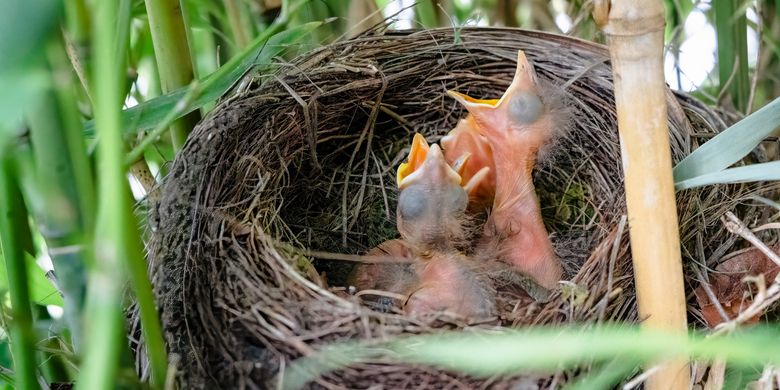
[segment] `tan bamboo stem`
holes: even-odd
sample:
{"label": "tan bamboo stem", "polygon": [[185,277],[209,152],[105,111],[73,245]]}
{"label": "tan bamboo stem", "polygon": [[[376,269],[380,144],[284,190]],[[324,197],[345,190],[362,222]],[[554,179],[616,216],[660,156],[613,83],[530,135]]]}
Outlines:
{"label": "tan bamboo stem", "polygon": [[[614,76],[615,96],[624,170],[631,244],[639,310],[644,327],[683,332],[687,329],[680,246],[667,120],[666,94],[663,67],[664,6],[662,0],[614,0],[610,1],[597,1],[594,16],[608,36]],[[689,369],[686,361],[665,362],[647,381],[646,389],[687,389],[689,385]]]}

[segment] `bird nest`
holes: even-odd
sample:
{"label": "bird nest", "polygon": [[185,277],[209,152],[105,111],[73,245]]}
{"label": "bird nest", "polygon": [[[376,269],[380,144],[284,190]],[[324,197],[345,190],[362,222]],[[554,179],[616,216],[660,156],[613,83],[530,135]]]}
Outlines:
{"label": "bird nest", "polygon": [[[296,359],[341,341],[386,339],[401,334],[421,334],[461,328],[637,321],[611,70],[605,47],[565,36],[510,29],[463,28],[408,32],[377,32],[317,49],[281,66],[274,74],[251,77],[197,126],[173,164],[151,209],[149,256],[169,351],[184,387],[234,386],[263,388],[272,384],[278,373]],[[451,129],[466,112],[444,92],[451,88],[478,97],[499,97],[513,77],[518,49],[524,50],[541,80],[563,90],[575,119],[533,174],[545,223],[566,269],[566,280],[547,302],[502,306],[497,320],[487,323],[466,323],[442,317],[434,323],[368,308],[345,287],[345,276],[355,264],[345,260],[397,235],[394,219],[396,198],[395,169],[405,156],[413,134],[418,131],[434,142]],[[735,245],[735,241],[718,220],[729,209],[748,219],[760,211],[745,200],[760,191],[760,186],[728,185],[678,192],[678,207],[684,260],[689,263],[719,259]],[[511,386],[513,378],[492,378],[490,382],[425,366],[374,361],[327,373],[311,385],[327,387],[331,384],[363,389],[379,383],[383,388]],[[687,95],[667,92],[671,152],[675,163],[725,127],[728,119]],[[689,309],[691,322],[703,324],[693,300]]]}

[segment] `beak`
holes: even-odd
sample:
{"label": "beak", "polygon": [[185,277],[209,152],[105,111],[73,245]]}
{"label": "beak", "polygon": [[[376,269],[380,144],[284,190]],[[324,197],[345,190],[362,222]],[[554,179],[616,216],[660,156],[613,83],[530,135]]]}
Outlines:
{"label": "beak", "polygon": [[[461,185],[468,194],[471,201],[486,202],[491,201],[495,190],[495,180],[491,177],[494,165],[492,148],[486,137],[479,132],[478,125],[471,114],[460,121],[457,126],[441,139],[440,143],[444,150],[444,156],[462,178]],[[492,104],[489,100],[486,104]]]}
{"label": "beak", "polygon": [[490,173],[490,167],[483,167],[476,173],[465,183],[463,184],[463,188],[470,197],[475,196],[480,189],[480,185],[484,182],[486,183],[486,181]]}
{"label": "beak", "polygon": [[408,161],[401,164],[400,165],[397,171],[397,184],[400,188],[404,179],[422,166],[428,154],[429,146],[422,134],[416,133],[413,139],[411,148],[409,154]]}
{"label": "beak", "polygon": [[532,66],[528,61],[523,51],[518,51],[517,64],[514,77],[510,85],[500,99],[477,99],[461,93],[453,91],[447,91],[448,95],[456,100],[464,106],[474,117],[478,124],[481,132],[487,132],[493,129],[506,127],[507,116],[512,115],[510,102],[515,95],[536,95],[536,83],[534,77],[534,71]]}
{"label": "beak", "polygon": [[452,168],[461,178],[461,185],[469,197],[475,196],[480,187],[481,183],[485,182],[485,184],[491,169],[489,166],[485,166],[480,169],[470,177],[465,177],[464,174],[468,163],[472,156],[471,152],[465,152],[457,159],[452,164]]}
{"label": "beak", "polygon": [[399,188],[403,189],[413,184],[423,183],[430,187],[437,187],[451,184],[460,185],[461,179],[460,175],[447,163],[439,146],[436,144],[430,146],[426,157],[422,165],[409,174],[402,178],[399,183]]}

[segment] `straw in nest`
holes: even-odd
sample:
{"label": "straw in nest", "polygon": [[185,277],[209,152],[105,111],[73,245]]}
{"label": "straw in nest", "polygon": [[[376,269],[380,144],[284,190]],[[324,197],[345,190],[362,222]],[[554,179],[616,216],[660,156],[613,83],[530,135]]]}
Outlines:
{"label": "straw in nest", "polygon": [[[395,313],[381,313],[359,305],[359,300],[322,285],[317,274],[324,271],[333,287],[352,264],[317,260],[317,272],[308,267],[310,251],[358,254],[397,234],[394,225],[395,200],[394,173],[415,130],[434,142],[449,131],[465,113],[444,91],[452,88],[473,96],[500,96],[512,80],[517,50],[524,50],[541,79],[565,91],[575,119],[570,130],[558,140],[550,163],[540,165],[534,175],[546,222],[557,251],[569,268],[569,282],[546,303],[520,307],[501,313],[503,325],[550,324],[637,320],[627,235],[620,155],[608,54],[604,47],[571,38],[519,29],[477,29],[375,33],[320,48],[281,67],[277,73],[254,78],[252,88],[224,101],[196,129],[177,158],[152,209],[149,254],[169,349],[176,360],[183,387],[233,386],[257,388],[268,387],[280,368],[331,343],[354,339],[383,339],[404,333],[425,333],[466,326],[491,327],[495,325],[444,322],[439,329]],[[759,186],[731,185],[684,191],[678,197],[683,253],[687,261],[717,260],[735,244],[717,220],[724,210],[735,210],[748,219],[758,210],[745,204],[747,197],[763,190]],[[431,368],[379,361],[343,369],[320,378],[315,386],[341,385],[350,388],[366,388],[375,384],[394,389],[419,386],[444,387],[510,386],[515,378],[500,378],[487,382]],[[727,125],[718,114],[691,97],[668,92],[670,137],[673,157],[677,162]],[[691,318],[699,322],[695,308]]]}

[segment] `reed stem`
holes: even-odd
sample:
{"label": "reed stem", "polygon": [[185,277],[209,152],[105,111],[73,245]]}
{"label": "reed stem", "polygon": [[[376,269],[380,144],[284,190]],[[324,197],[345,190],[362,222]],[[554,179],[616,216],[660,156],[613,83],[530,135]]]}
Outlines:
{"label": "reed stem", "polygon": [[[194,79],[194,71],[187,34],[179,0],[145,0],[154,49],[163,93],[167,93],[187,85]],[[174,149],[178,151],[184,144],[188,135],[200,119],[200,112],[194,111],[171,123],[171,132]]]}
{"label": "reed stem", "polygon": [[38,227],[46,242],[65,301],[65,317],[71,331],[71,340],[76,351],[80,350],[83,305],[86,291],[86,265],[92,262],[90,250],[94,225],[94,185],[83,139],[74,95],[75,85],[66,55],[60,41],[54,40],[47,49],[52,74],[51,86],[39,103],[27,115],[35,165],[34,196],[29,194],[27,199],[33,211]]}
{"label": "reed stem", "polygon": [[132,210],[132,204],[123,157],[125,148],[121,135],[122,77],[125,60],[127,41],[119,38],[127,35],[122,31],[117,31],[117,26],[128,25],[116,17],[129,17],[128,13],[120,12],[119,2],[128,0],[105,0],[96,3],[94,9],[95,30],[93,42],[96,51],[94,84],[96,124],[99,140],[97,153],[98,162],[99,194],[97,228],[95,235],[95,255],[97,259],[90,273],[88,294],[86,332],[91,336],[86,341],[84,358],[77,385],[81,389],[93,389],[114,388],[120,358],[127,341],[124,335],[124,321],[122,303],[122,293],[127,271],[141,311],[142,328],[152,371],[152,386],[161,389],[166,377],[167,364],[159,319],[156,312],[145,263],[141,254],[139,231]]}
{"label": "reed stem", "polygon": [[4,152],[4,157],[0,158],[0,247],[7,272],[11,302],[10,338],[15,372],[15,386],[20,389],[38,388],[36,372],[37,366],[34,347],[34,334],[26,264],[23,246],[27,239],[22,235],[30,233],[27,224],[27,216],[16,177],[12,157]]}
{"label": "reed stem", "polygon": [[[598,3],[593,15],[607,15],[607,20],[597,17],[608,37],[614,77],[618,125],[621,141],[631,245],[640,317],[645,327],[680,332],[687,332],[686,302],[684,291],[676,202],[673,183],[666,100],[667,94],[663,70],[664,6],[662,0],[614,1]],[[649,390],[687,389],[689,385],[689,370],[686,361],[666,362],[653,374],[649,376],[646,386]]]}

